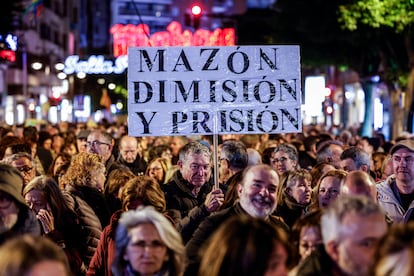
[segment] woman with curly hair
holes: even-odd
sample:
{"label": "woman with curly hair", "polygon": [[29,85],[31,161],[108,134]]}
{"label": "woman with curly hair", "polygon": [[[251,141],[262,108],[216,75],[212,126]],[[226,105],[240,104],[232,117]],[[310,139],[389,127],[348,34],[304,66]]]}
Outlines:
{"label": "woman with curly hair", "polygon": [[100,155],[93,153],[82,152],[74,156],[67,171],[60,179],[65,191],[68,195],[68,202],[71,208],[77,213],[81,223],[87,233],[87,249],[84,255],[84,263],[88,265],[92,257],[98,244],[100,235],[103,228],[109,223],[110,215],[109,209],[103,193],[104,184],[106,179],[105,174],[105,166]]}

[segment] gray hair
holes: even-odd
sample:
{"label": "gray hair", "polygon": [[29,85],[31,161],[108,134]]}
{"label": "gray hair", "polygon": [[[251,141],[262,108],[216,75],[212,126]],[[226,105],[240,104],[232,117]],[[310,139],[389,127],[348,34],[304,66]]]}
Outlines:
{"label": "gray hair", "polygon": [[354,146],[353,146],[344,150],[340,156],[340,160],[350,159],[354,162],[356,167],[359,171],[362,165],[370,166],[371,159],[370,155],[358,147]]}
{"label": "gray hair", "polygon": [[193,154],[204,155],[208,157],[211,161],[212,155],[212,154],[209,148],[199,142],[195,141],[188,143],[181,148],[179,152],[179,160],[183,162],[185,162],[188,156],[188,155]]}
{"label": "gray hair", "polygon": [[280,151],[287,153],[290,159],[294,161],[298,161],[298,152],[295,146],[287,143],[286,143],[278,145],[274,150],[273,153],[276,153]]}
{"label": "gray hair", "polygon": [[142,224],[150,223],[155,227],[163,242],[166,245],[169,256],[167,263],[165,263],[162,269],[165,269],[169,271],[169,275],[182,275],[186,264],[185,249],[181,236],[170,221],[162,214],[158,212],[151,205],[135,210],[128,211],[122,214],[117,228],[115,240],[115,246],[116,248],[114,260],[112,266],[112,271],[115,276],[123,275],[124,269],[127,264],[123,257],[131,238],[129,234],[130,229],[138,226]]}
{"label": "gray hair", "polygon": [[221,147],[221,156],[224,156],[228,161],[231,167],[233,167],[239,169],[243,169],[247,167],[248,163],[248,155],[247,150],[245,144],[239,141],[235,140],[228,140],[224,142],[223,143]]}
{"label": "gray hair", "polygon": [[376,214],[384,215],[384,223],[385,221],[385,216],[380,208],[378,204],[371,199],[365,196],[355,196],[341,195],[338,199],[333,202],[322,215],[321,220],[322,237],[325,245],[332,241],[337,241],[341,239],[346,234],[346,230],[343,226],[343,220],[346,215],[351,213],[355,213],[359,216],[364,217]]}
{"label": "gray hair", "polygon": [[21,158],[27,158],[34,167],[35,165],[35,163],[33,158],[32,155],[26,152],[20,152],[13,154],[7,158],[6,157],[5,163],[9,165],[12,165],[13,162]]}
{"label": "gray hair", "polygon": [[316,158],[317,163],[324,162],[327,157],[331,157],[333,153],[331,147],[331,145],[337,145],[343,148],[343,143],[339,141],[335,140],[326,140],[317,145],[317,149]]}

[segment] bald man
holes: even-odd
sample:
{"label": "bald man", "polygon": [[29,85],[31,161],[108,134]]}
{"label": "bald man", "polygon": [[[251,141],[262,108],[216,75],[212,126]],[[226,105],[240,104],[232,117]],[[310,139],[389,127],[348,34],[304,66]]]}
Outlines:
{"label": "bald man", "polygon": [[360,170],[356,170],[348,173],[346,177],[343,180],[341,184],[341,194],[356,195],[363,195],[371,198],[376,201],[377,196],[376,185],[375,180],[366,172]]}

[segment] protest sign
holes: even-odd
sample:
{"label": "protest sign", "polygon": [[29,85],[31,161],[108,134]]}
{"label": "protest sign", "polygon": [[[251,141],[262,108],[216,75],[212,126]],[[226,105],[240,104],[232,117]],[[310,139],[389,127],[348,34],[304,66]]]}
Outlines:
{"label": "protest sign", "polygon": [[136,136],[206,135],[235,133],[246,134],[301,132],[302,128],[301,115],[301,91],[299,46],[273,45],[269,46],[237,46],[163,47],[130,47],[128,53],[128,123],[129,135]]}

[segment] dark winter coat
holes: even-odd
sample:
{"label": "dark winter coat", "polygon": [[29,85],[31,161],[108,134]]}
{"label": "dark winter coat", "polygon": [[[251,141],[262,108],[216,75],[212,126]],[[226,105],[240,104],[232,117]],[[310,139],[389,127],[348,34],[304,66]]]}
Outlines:
{"label": "dark winter coat", "polygon": [[81,198],[77,192],[77,187],[71,186],[67,186],[64,195],[69,207],[78,215],[79,221],[82,228],[82,236],[78,238],[81,240],[84,245],[80,253],[83,261],[87,265],[89,264],[94,254],[99,242],[100,237],[102,230],[102,226],[100,221],[98,217],[92,207],[82,198]]}
{"label": "dark winter coat", "polygon": [[19,212],[18,219],[15,225],[9,230],[0,234],[0,246],[5,242],[10,239],[21,235],[28,234],[39,236],[41,235],[41,227],[39,221],[38,221],[34,212],[26,206],[17,203],[15,203],[19,205]]}
{"label": "dark winter coat", "polygon": [[[231,207],[218,212],[206,218],[200,225],[194,233],[192,237],[186,246],[186,250],[190,263],[186,272],[186,275],[195,275],[198,269],[199,259],[199,250],[203,245],[205,241],[209,238],[220,225],[231,217],[236,216],[249,216],[242,208],[238,202]],[[286,224],[279,218],[275,216],[270,216],[268,221],[287,232],[288,234],[289,230]]]}
{"label": "dark winter coat", "polygon": [[174,221],[183,238],[184,242],[188,241],[191,237],[191,236],[203,219],[211,214],[206,209],[204,204],[207,194],[211,192],[213,186],[207,181],[201,188],[197,196],[193,195],[191,191],[191,185],[185,180],[183,178],[180,171],[176,171],[173,176],[170,182],[162,186],[165,195],[167,206],[167,213]]}

